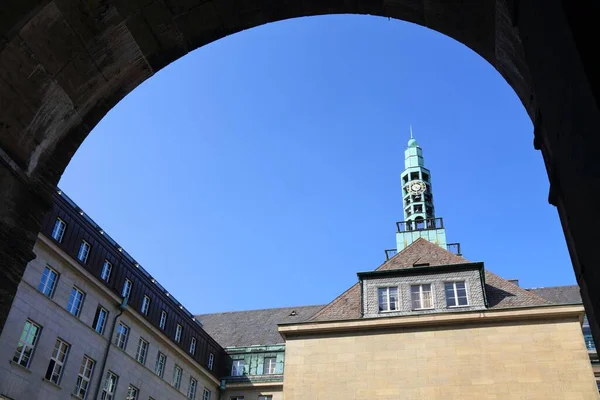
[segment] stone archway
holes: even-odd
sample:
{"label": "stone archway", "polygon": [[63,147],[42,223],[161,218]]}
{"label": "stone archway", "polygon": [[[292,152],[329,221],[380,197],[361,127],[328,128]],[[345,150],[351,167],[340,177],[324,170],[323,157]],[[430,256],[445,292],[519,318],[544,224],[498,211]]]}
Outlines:
{"label": "stone archway", "polygon": [[413,22],[440,32],[468,46],[493,65],[514,89],[535,124],[534,146],[542,151],[551,185],[549,201],[558,208],[577,276],[596,339],[598,334],[596,313],[600,313],[600,301],[592,296],[600,286],[599,272],[600,257],[594,250],[594,236],[588,227],[597,227],[596,204],[600,204],[600,162],[597,130],[600,126],[600,114],[595,97],[599,92],[593,45],[586,45],[585,39],[593,30],[592,14],[598,6],[591,0],[585,0],[574,5],[566,0],[529,1],[505,0],[448,1],[444,0],[6,0],[0,14],[0,208],[0,330],[3,325],[26,264],[34,256],[31,251],[42,218],[49,205],[50,194],[75,151],[91,130],[112,107],[138,85],[168,64],[197,48],[233,33],[267,23],[302,16],[343,13],[378,15]]}

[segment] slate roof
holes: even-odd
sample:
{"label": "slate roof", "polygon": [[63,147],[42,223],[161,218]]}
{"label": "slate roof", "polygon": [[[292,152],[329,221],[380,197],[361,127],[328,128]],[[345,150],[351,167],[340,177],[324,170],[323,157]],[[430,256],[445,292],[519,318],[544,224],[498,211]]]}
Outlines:
{"label": "slate roof", "polygon": [[[389,270],[410,268],[414,265],[427,263],[431,266],[435,266],[468,263],[468,260],[444,249],[424,239],[420,238],[380,266],[375,270]],[[485,278],[486,282],[486,294],[490,308],[508,308],[543,305],[552,303],[537,294],[526,290],[486,270]],[[309,320],[313,321],[360,319],[360,287],[357,283],[324,307]]]}
{"label": "slate roof", "polygon": [[[314,306],[304,306],[267,309],[197,315],[196,318],[203,324],[203,328],[223,347],[238,346],[265,345],[282,344],[283,340],[278,331],[277,324],[284,323],[305,322],[324,306],[322,304]],[[295,316],[290,315],[293,311],[297,312]]]}
{"label": "slate roof", "polygon": [[528,290],[544,298],[550,302],[554,304],[581,304],[582,300],[580,292],[580,289],[578,285],[568,285],[566,286],[545,287],[539,288],[532,288]]}

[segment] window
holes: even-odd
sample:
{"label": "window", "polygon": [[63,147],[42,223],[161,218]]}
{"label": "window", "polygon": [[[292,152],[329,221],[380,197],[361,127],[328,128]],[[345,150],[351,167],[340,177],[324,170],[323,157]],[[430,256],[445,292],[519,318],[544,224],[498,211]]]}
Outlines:
{"label": "window", "polygon": [[468,302],[466,290],[465,283],[464,281],[460,281],[456,282],[445,282],[445,289],[446,301],[447,307],[452,307],[467,306]]}
{"label": "window", "polygon": [[83,292],[76,287],[72,287],[70,295],[69,300],[67,307],[67,310],[72,314],[78,317],[80,313],[84,299],[85,295]]}
{"label": "window", "polygon": [[57,218],[51,234],[52,238],[54,238],[58,243],[62,242],[66,228],[66,224],[62,219],[58,218]]}
{"label": "window", "polygon": [[117,326],[117,331],[115,343],[120,349],[125,350],[126,348],[129,332],[129,327],[127,326],[122,322],[120,322],[118,328]]}
{"label": "window", "polygon": [[192,336],[189,349],[189,353],[193,355],[195,355],[196,347],[196,338]]}
{"label": "window", "polygon": [[118,376],[112,372],[108,370],[101,396],[101,400],[113,400],[116,391],[116,387],[118,382]]}
{"label": "window", "polygon": [[208,364],[208,369],[211,370],[213,369],[214,361],[214,354],[210,353],[209,355]]}
{"label": "window", "polygon": [[231,376],[241,376],[243,375],[244,365],[244,360],[234,360],[233,362]]}
{"label": "window", "polygon": [[190,399],[195,399],[197,388],[197,380],[192,377],[190,377],[190,380],[188,388],[187,397]]}
{"label": "window", "polygon": [[244,396],[233,396],[235,397],[230,397],[230,400],[244,400]]}
{"label": "window", "polygon": [[162,310],[159,324],[160,329],[165,329],[167,319],[167,315],[166,311]]}
{"label": "window", "polygon": [[95,329],[97,333],[103,334],[108,316],[108,311],[102,307],[98,306],[95,316],[93,324],[94,329]]}
{"label": "window", "polygon": [[272,400],[272,395],[259,395],[258,398],[258,400]]}
{"label": "window", "polygon": [[70,346],[65,342],[57,338],[55,345],[45,377],[48,380],[58,385],[59,385],[62,375],[63,367],[67,357]]}
{"label": "window", "polygon": [[104,261],[101,272],[101,277],[105,282],[109,282],[112,270],[112,265],[108,260],[104,260]]}
{"label": "window", "polygon": [[176,329],[175,338],[174,338],[176,342],[180,342],[182,331],[182,326],[179,324],[177,324]]}
{"label": "window", "polygon": [[151,299],[146,295],[144,295],[141,308],[141,312],[145,315],[147,315],[149,310]]}
{"label": "window", "polygon": [[38,286],[38,290],[47,296],[51,298],[53,295],[57,284],[58,278],[58,273],[50,267],[46,266],[42,275],[40,282]]}
{"label": "window", "polygon": [[159,352],[158,353],[155,368],[155,374],[162,378],[164,375],[164,370],[166,362],[166,357],[163,353]]}
{"label": "window", "polygon": [[210,400],[211,398],[211,391],[206,388],[204,388],[202,400]]}
{"label": "window", "polygon": [[398,291],[397,287],[385,287],[381,288],[378,288],[378,292],[379,312],[395,311],[398,310]]}
{"label": "window", "polygon": [[265,359],[264,357],[263,370],[263,374],[275,374],[276,366],[276,358],[274,357],[266,357]]}
{"label": "window", "polygon": [[82,361],[76,383],[74,394],[77,397],[81,399],[85,399],[87,394],[93,372],[94,367],[95,363],[90,357],[84,356]]}
{"label": "window", "polygon": [[174,388],[179,389],[181,385],[182,371],[183,373],[182,368],[175,364],[173,372],[172,385]]}
{"label": "window", "polygon": [[30,361],[38,339],[41,330],[40,326],[29,320],[27,320],[25,324],[14,356],[13,361],[27,368],[29,367]]}
{"label": "window", "polygon": [[411,291],[412,309],[429,309],[433,308],[433,301],[432,297],[431,284],[423,284],[419,285],[411,285]]}
{"label": "window", "polygon": [[139,389],[134,386],[130,384],[129,384],[126,400],[138,400],[139,390]]}
{"label": "window", "polygon": [[122,297],[124,298],[128,298],[131,292],[132,285],[132,281],[128,279],[125,279],[122,290]]}
{"label": "window", "polygon": [[90,250],[90,245],[87,241],[83,240],[82,241],[79,250],[77,258],[83,263],[85,264],[87,262]]}
{"label": "window", "polygon": [[146,359],[148,351],[149,343],[142,338],[140,336],[136,353],[136,359],[139,363],[144,364],[145,364]]}

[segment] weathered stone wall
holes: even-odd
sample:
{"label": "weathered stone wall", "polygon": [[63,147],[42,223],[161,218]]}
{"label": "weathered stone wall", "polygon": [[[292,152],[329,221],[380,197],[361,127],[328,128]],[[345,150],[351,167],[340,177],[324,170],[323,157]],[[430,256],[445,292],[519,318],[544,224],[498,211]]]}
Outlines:
{"label": "weathered stone wall", "polygon": [[508,322],[474,326],[448,326],[443,328],[411,329],[392,331],[373,331],[361,334],[344,333],[315,337],[291,338],[286,341],[286,357],[284,383],[285,400],[353,399],[357,400],[440,399],[562,399],[598,399],[598,393],[592,369],[583,340],[579,321],[575,318],[560,321],[528,323]]}

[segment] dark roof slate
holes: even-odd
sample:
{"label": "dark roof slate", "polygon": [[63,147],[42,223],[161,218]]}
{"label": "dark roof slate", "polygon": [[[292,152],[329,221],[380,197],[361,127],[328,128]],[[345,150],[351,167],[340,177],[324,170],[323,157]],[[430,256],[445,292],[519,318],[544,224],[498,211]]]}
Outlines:
{"label": "dark roof slate", "polygon": [[[322,305],[304,306],[267,309],[197,315],[196,317],[202,324],[204,328],[222,347],[262,345],[270,345],[283,343],[283,339],[278,332],[278,324],[284,323],[305,322],[324,306]],[[296,316],[289,315],[295,310]]]}
{"label": "dark roof slate", "polygon": [[537,288],[532,288],[527,290],[538,295],[544,298],[550,302],[554,304],[581,304],[582,300],[580,292],[580,289],[578,285],[568,285],[564,286],[547,287]]}

